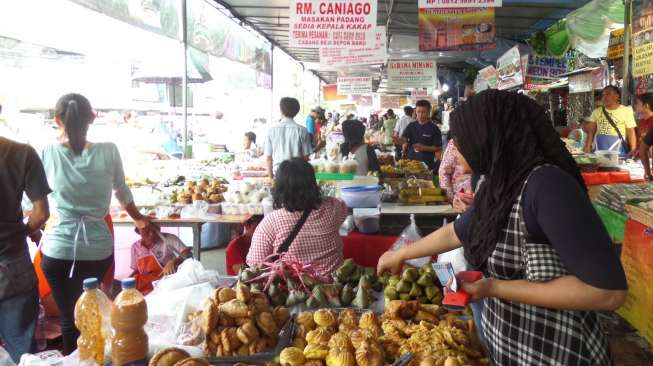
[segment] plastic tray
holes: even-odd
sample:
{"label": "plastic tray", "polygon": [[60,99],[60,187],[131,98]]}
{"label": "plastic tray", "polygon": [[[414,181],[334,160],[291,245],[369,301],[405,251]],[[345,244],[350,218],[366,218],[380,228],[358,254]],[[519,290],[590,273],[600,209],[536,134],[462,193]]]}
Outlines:
{"label": "plastic tray", "polygon": [[325,173],[321,172],[315,174],[317,180],[330,180],[334,181],[349,180],[353,180],[355,176],[351,173]]}

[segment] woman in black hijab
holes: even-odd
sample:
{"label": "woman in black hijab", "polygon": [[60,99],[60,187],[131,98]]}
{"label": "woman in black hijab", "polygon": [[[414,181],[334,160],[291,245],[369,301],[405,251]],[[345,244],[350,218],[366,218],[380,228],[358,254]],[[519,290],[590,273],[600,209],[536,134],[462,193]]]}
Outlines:
{"label": "woman in black hijab", "polygon": [[623,304],[627,291],[626,279],[621,264],[612,247],[611,240],[589,200],[578,167],[555,132],[545,111],[528,97],[514,93],[490,90],[472,97],[451,115],[451,131],[457,147],[474,172],[485,177],[477,192],[472,205],[459,219],[411,245],[394,252],[387,252],[379,260],[378,271],[397,271],[405,260],[439,254],[463,246],[466,259],[472,268],[483,272],[485,279],[461,285],[475,300],[484,299],[482,328],[493,363],[499,365],[611,365],[607,341],[595,312],[614,310]]}

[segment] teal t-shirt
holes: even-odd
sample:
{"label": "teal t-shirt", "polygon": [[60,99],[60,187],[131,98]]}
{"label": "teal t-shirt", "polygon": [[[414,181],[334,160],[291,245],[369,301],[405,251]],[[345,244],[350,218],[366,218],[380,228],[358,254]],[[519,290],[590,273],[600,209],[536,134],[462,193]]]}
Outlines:
{"label": "teal t-shirt", "polygon": [[[57,144],[46,147],[41,156],[48,181],[53,193],[49,195],[51,210],[55,215],[55,223],[47,231],[42,250],[45,255],[52,258],[64,260],[100,260],[109,257],[113,252],[113,238],[103,218],[109,213],[112,192],[115,192],[116,198],[123,204],[131,203],[133,199],[130,189],[126,185],[120,154],[114,143],[92,143],[78,156],[71,149],[62,144]],[[75,257],[75,236],[77,236],[77,248]]]}

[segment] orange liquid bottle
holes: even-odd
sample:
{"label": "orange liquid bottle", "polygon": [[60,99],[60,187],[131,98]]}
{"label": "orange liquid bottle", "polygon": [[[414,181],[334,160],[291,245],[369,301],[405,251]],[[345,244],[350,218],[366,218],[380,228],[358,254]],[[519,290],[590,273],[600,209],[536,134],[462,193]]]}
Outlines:
{"label": "orange liquid bottle", "polygon": [[98,280],[95,278],[84,279],[83,285],[84,291],[78,300],[76,304],[74,313],[75,317],[75,324],[80,333],[77,343],[81,361],[91,361],[98,365],[103,366],[105,361],[105,347],[110,337],[108,329],[108,325],[110,308],[110,301],[102,291],[98,289]]}
{"label": "orange liquid bottle", "polygon": [[122,290],[114,301],[111,310],[111,324],[114,330],[112,342],[112,364],[115,366],[146,366],[149,346],[148,341],[148,337],[144,330],[144,326],[147,321],[147,306],[144,297],[139,291],[135,289],[135,281],[132,277],[122,281]]}

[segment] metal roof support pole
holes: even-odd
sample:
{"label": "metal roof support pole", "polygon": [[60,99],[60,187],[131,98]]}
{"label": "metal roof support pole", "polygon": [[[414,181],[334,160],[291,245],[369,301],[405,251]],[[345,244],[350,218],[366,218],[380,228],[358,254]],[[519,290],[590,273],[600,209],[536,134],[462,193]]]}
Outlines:
{"label": "metal roof support pole", "polygon": [[631,46],[631,36],[632,30],[631,26],[632,20],[632,0],[624,0],[625,7],[624,24],[625,33],[624,36],[624,45],[623,68],[623,81],[621,99],[621,104],[627,105],[630,98],[629,87],[631,76],[630,68],[631,64],[630,56]]}
{"label": "metal roof support pole", "polygon": [[181,5],[182,9],[181,14],[181,32],[183,47],[183,64],[184,68],[182,82],[182,107],[184,131],[183,138],[183,159],[191,158],[188,153],[188,125],[187,121],[188,101],[187,89],[188,85],[188,67],[187,56],[188,48],[187,25],[187,0],[182,0]]}
{"label": "metal roof support pole", "polygon": [[274,43],[271,43],[270,53],[271,67],[271,107],[268,123],[272,123],[274,114],[275,114],[275,94],[274,90],[275,86],[274,79],[274,65],[275,59],[274,55],[275,45]]}

